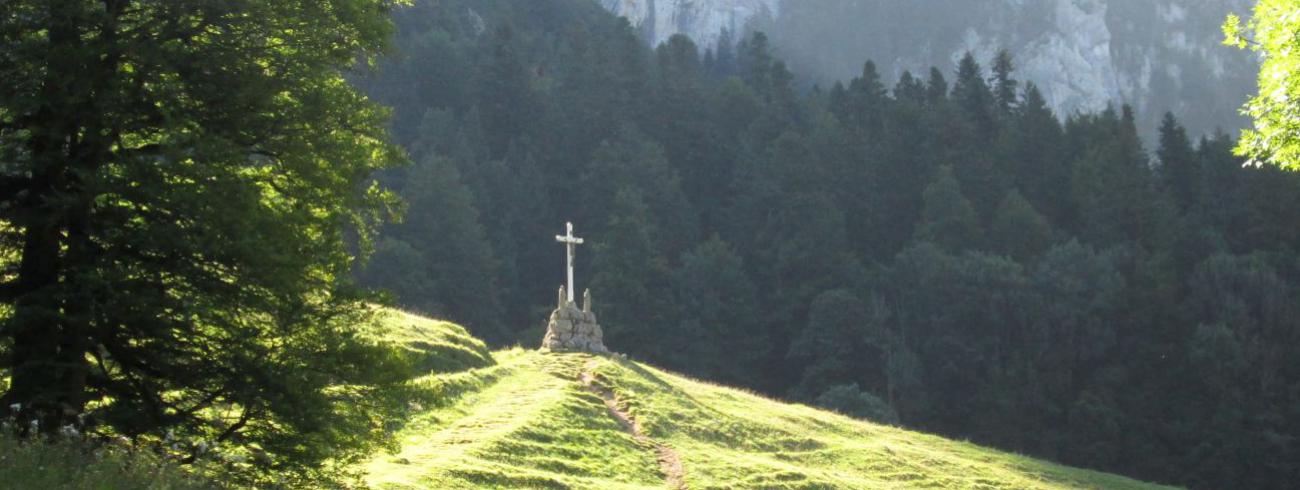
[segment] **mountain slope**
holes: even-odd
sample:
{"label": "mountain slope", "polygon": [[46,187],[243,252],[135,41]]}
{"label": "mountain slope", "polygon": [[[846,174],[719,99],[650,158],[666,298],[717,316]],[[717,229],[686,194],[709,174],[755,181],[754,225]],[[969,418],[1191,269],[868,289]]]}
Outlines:
{"label": "mountain slope", "polygon": [[[438,396],[427,399],[428,406],[413,404],[412,416],[400,433],[402,448],[399,453],[377,455],[365,465],[368,483],[378,488],[573,488],[616,489],[677,487],[677,479],[687,488],[1004,488],[1027,489],[1086,488],[1128,489],[1163,488],[1116,476],[1071,468],[900,429],[860,421],[800,405],[782,403],[736,390],[692,380],[630,361],[582,354],[544,353],[515,349],[492,353],[495,364],[427,376],[416,382]],[[426,329],[459,327],[409,317],[408,322]]]}

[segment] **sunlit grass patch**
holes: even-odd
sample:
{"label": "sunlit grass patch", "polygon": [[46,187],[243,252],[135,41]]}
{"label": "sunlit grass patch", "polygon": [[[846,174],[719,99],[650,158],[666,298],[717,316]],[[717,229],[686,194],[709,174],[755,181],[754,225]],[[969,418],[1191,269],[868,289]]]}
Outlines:
{"label": "sunlit grass patch", "polygon": [[468,369],[485,367],[493,364],[492,354],[483,342],[469,334],[463,327],[450,322],[426,318],[396,310],[386,309],[380,313],[380,319],[375,331],[368,333],[382,340],[399,345],[416,372],[437,372],[441,373],[461,371]]}
{"label": "sunlit grass patch", "polygon": [[[403,446],[397,454],[376,454],[366,465],[368,483],[380,488],[535,488],[598,489],[667,488],[669,484],[656,452],[659,445],[669,447],[681,460],[686,486],[692,489],[978,488],[983,489],[1152,489],[1160,487],[1113,475],[1072,468],[890,426],[871,423],[798,404],[785,403],[748,392],[694,380],[630,361],[589,355],[543,353],[515,348],[481,356],[496,363],[449,372],[436,371],[412,381],[437,399],[413,415],[399,435]],[[652,443],[637,440],[611,414],[602,397],[584,387],[580,379],[588,371],[594,385],[613,394],[617,408],[631,415]],[[430,335],[423,331],[393,334],[392,338]],[[417,318],[393,325],[427,325]]]}

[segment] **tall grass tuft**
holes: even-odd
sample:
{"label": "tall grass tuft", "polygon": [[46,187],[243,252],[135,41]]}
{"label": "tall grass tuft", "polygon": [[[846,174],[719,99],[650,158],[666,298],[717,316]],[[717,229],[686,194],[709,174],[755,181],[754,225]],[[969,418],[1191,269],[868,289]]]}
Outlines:
{"label": "tall grass tuft", "polygon": [[223,488],[218,484],[187,473],[175,464],[149,451],[128,449],[123,447],[90,443],[79,437],[54,437],[31,440],[21,440],[7,431],[0,431],[0,487],[13,490],[80,489],[111,490],[178,490]]}

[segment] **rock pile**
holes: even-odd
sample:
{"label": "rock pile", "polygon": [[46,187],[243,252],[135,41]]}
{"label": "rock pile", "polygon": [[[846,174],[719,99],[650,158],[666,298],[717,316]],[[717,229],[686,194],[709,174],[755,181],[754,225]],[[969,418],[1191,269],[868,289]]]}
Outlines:
{"label": "rock pile", "polygon": [[575,303],[566,299],[565,288],[560,287],[558,306],[550,315],[546,334],[542,342],[541,349],[553,351],[579,351],[605,354],[611,352],[603,345],[603,332],[591,310],[591,296],[589,290],[585,291],[583,308],[580,310]]}

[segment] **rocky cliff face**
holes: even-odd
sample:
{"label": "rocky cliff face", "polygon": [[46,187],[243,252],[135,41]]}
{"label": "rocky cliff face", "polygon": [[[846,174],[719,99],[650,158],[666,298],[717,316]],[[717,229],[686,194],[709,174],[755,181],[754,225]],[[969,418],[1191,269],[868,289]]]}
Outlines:
{"label": "rocky cliff face", "polygon": [[755,28],[769,33],[778,52],[802,78],[823,84],[857,75],[864,60],[874,60],[889,83],[906,70],[923,75],[934,65],[950,75],[957,59],[968,50],[987,66],[996,50],[1006,48],[1015,56],[1019,79],[1033,81],[1060,115],[1101,110],[1109,104],[1130,104],[1137,110],[1144,132],[1151,133],[1165,111],[1174,111],[1195,135],[1219,128],[1232,131],[1245,124],[1237,110],[1254,87],[1255,60],[1248,53],[1221,46],[1220,24],[1228,12],[1249,13],[1251,0],[662,0],[600,0],[610,11],[625,16],[656,45],[676,33],[686,33],[706,48],[714,46],[722,29],[740,32]]}
{"label": "rocky cliff face", "polygon": [[742,32],[749,21],[756,19],[771,19],[777,16],[781,0],[598,0],[609,10],[628,19],[633,26],[639,28],[654,46],[665,41],[674,34],[685,33],[702,46],[715,46],[721,31]]}

